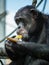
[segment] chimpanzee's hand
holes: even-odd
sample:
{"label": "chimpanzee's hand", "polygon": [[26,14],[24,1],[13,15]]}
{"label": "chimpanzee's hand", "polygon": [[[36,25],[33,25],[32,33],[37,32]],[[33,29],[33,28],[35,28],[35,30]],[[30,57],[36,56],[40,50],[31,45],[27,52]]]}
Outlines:
{"label": "chimpanzee's hand", "polygon": [[9,41],[10,40],[6,40],[5,45],[6,48],[12,52],[14,52],[12,48],[13,42]]}
{"label": "chimpanzee's hand", "polygon": [[22,51],[20,51],[20,48],[18,44],[16,43],[14,43],[8,40],[6,40],[5,48],[8,56],[11,60],[16,60],[23,57],[24,55]]}
{"label": "chimpanzee's hand", "polygon": [[26,49],[19,44],[17,43],[19,42],[15,43],[14,43],[8,40],[6,40],[5,48],[8,56],[11,60],[17,60],[19,58],[23,58],[26,53],[25,54]]}
{"label": "chimpanzee's hand", "polygon": [[6,44],[6,48],[13,53],[17,55],[17,54],[22,56],[26,54],[27,52],[26,53],[26,48],[20,44],[23,42],[12,42],[8,40],[7,39],[5,46]]}

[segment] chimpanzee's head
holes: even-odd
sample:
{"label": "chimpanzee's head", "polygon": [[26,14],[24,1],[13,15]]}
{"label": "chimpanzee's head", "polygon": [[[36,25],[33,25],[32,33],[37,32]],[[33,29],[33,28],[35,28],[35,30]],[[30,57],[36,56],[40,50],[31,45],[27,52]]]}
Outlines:
{"label": "chimpanzee's head", "polygon": [[27,6],[23,7],[17,11],[15,17],[15,23],[16,21],[17,25],[20,25],[20,28],[17,33],[20,34],[24,35],[22,36],[25,37],[29,37],[27,36],[31,37],[35,37],[38,38],[41,32],[43,26],[43,22],[45,22],[41,20],[44,20],[42,16],[41,11],[40,13],[37,9],[36,11],[36,7],[35,9],[32,5],[29,6]]}

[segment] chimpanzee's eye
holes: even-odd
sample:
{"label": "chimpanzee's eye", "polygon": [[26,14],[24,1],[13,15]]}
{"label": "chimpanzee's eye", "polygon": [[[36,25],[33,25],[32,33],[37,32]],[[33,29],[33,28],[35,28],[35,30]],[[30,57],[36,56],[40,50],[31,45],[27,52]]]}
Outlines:
{"label": "chimpanzee's eye", "polygon": [[18,26],[19,22],[19,19],[16,19],[16,23]]}
{"label": "chimpanzee's eye", "polygon": [[23,18],[18,18],[20,19],[16,19],[16,22],[18,26],[20,22],[23,23],[24,27],[25,26],[27,25],[27,21]]}

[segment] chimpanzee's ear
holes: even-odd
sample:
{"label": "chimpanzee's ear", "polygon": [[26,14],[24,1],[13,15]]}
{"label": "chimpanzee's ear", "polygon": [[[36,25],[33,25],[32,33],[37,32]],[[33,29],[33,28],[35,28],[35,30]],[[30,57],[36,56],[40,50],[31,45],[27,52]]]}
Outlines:
{"label": "chimpanzee's ear", "polygon": [[30,13],[32,14],[34,18],[37,18],[38,14],[38,11],[35,9],[30,9]]}

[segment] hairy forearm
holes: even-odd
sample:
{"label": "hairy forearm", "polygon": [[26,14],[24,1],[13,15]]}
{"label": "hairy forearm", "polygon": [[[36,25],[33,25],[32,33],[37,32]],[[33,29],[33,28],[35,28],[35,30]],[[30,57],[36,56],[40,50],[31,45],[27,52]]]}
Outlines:
{"label": "hairy forearm", "polygon": [[[42,44],[30,42],[21,42],[21,44],[20,45],[24,47],[25,48],[26,48],[27,53],[32,56],[39,58],[47,59],[48,61],[49,53],[49,45],[45,44]],[[18,43],[20,43],[19,41]],[[28,51],[27,52],[27,50],[28,50]]]}
{"label": "hairy forearm", "polygon": [[[40,58],[48,60],[49,58],[49,45],[45,44],[42,44],[30,42],[21,42],[13,43],[11,42],[10,44],[6,44],[7,49],[10,45],[11,49],[8,49],[11,50],[12,48],[13,51],[11,52],[15,52],[13,53],[17,55],[18,54],[22,56],[25,55],[29,55],[36,58],[38,58],[42,59]],[[12,43],[12,44],[11,45],[11,43]]]}

